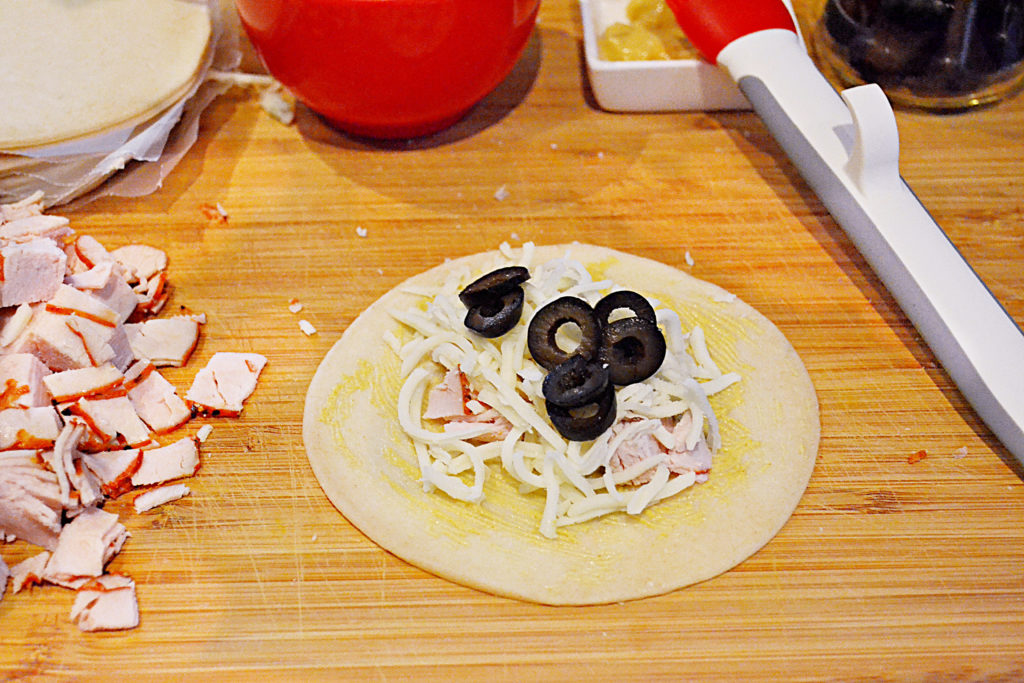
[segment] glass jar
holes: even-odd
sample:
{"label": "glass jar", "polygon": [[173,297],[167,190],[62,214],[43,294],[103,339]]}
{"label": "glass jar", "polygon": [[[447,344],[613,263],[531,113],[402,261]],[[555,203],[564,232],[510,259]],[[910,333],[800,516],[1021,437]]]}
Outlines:
{"label": "glass jar", "polygon": [[872,82],[883,88],[894,105],[935,110],[957,110],[994,102],[1011,94],[1024,84],[1024,0],[826,0],[820,19],[815,27],[812,42],[815,55],[825,75],[842,88]]}

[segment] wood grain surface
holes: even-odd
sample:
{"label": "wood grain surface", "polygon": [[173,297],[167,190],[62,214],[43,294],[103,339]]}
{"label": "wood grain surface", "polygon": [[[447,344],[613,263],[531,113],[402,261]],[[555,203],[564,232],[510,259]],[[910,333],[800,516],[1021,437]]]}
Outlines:
{"label": "wood grain surface", "polygon": [[[110,567],[136,578],[142,618],[138,630],[84,635],[67,619],[73,594],[51,586],[6,596],[0,604],[0,676],[11,679],[196,679],[693,680],[1024,680],[1024,471],[976,417],[899,309],[753,113],[613,115],[597,109],[586,87],[578,10],[573,0],[544,0],[536,31],[516,72],[462,122],[443,134],[412,143],[373,144],[339,135],[302,107],[293,127],[271,120],[249,92],[236,91],[217,99],[204,116],[199,140],[157,193],[138,199],[105,199],[66,210],[74,228],[112,247],[136,241],[166,248],[171,260],[172,301],[210,317],[192,365],[169,376],[183,390],[197,366],[217,350],[258,351],[270,362],[241,418],[216,420],[191,497],[139,516],[115,500],[132,537]],[[790,339],[810,370],[821,404],[822,448],[808,491],[790,522],[767,547],[733,570],[710,581],[661,597],[599,607],[553,608],[497,598],[425,574],[377,548],[332,508],[311,473],[300,438],[304,391],[320,359],[359,312],[396,283],[447,258],[489,249],[503,242],[582,240],[664,261],[733,291],[772,319]],[[1024,96],[995,107],[949,116],[899,112],[904,177],[1019,325],[1024,318]],[[207,221],[199,206],[219,202],[231,216],[225,224]],[[10,565],[34,551],[17,542],[1,549]],[[301,316],[319,330],[311,337],[298,330]],[[287,309],[292,297],[305,304],[298,316]],[[796,3],[805,22],[812,7]]]}

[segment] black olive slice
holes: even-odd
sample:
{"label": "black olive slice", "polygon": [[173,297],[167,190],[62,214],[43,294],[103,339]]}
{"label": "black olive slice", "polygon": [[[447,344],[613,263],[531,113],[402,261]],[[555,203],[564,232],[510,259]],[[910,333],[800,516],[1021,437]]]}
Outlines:
{"label": "black olive slice", "polygon": [[469,308],[480,305],[503,296],[518,287],[530,277],[528,269],[521,266],[509,266],[500,268],[482,276],[468,285],[460,292],[459,297],[463,304]]}
{"label": "black olive slice", "polygon": [[626,318],[609,324],[604,328],[598,359],[608,365],[611,382],[616,385],[626,385],[642,381],[655,373],[660,367],[666,354],[666,342],[659,328],[639,318]]}
{"label": "black olive slice", "polygon": [[612,425],[616,418],[616,405],[614,388],[610,384],[605,391],[595,401],[577,407],[569,408],[560,407],[550,402],[546,403],[549,418],[560,434],[567,439],[574,441],[589,441],[598,437]]}
{"label": "black olive slice", "polygon": [[653,307],[645,297],[635,292],[627,290],[621,290],[610,293],[603,298],[593,307],[599,323],[603,326],[608,325],[610,316],[615,310],[626,309],[632,311],[635,316],[652,324],[656,325],[657,321],[655,312]]}
{"label": "black olive slice", "polygon": [[548,404],[564,408],[578,407],[595,401],[608,389],[610,380],[608,369],[602,364],[588,361],[581,356],[574,356],[567,361],[557,366],[548,373],[543,382],[542,391]]}
{"label": "black olive slice", "polygon": [[491,338],[503,335],[515,326],[521,317],[524,299],[524,293],[522,287],[518,287],[498,298],[488,300],[481,304],[469,308],[464,320],[466,327],[484,337]]}
{"label": "black olive slice", "polygon": [[[600,344],[601,328],[591,306],[580,298],[565,296],[548,303],[535,313],[529,325],[527,342],[529,350],[534,360],[547,370],[551,370],[575,355],[579,355],[588,360],[594,357]],[[580,329],[581,339],[577,347],[569,351],[562,350],[556,343],[556,334],[562,326],[573,322]]]}

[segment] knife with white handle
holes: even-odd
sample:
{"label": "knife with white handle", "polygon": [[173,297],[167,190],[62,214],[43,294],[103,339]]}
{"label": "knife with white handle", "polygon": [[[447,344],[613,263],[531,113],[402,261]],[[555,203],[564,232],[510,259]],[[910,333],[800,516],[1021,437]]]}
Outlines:
{"label": "knife with white handle", "polygon": [[859,86],[837,93],[818,70],[799,41],[791,15],[781,0],[667,0],[684,32],[707,59],[723,68],[740,88],[778,143],[902,308],[975,411],[1007,449],[1024,465],[1024,334],[966,262],[899,174],[899,133],[892,108],[878,85]]}

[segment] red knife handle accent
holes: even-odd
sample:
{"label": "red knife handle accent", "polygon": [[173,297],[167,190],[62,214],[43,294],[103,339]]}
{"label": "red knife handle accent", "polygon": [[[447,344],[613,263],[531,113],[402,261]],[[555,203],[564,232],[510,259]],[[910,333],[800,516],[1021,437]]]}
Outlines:
{"label": "red knife handle accent", "polygon": [[788,9],[781,0],[667,0],[667,4],[672,11],[686,36],[705,58],[715,64],[720,51],[735,40],[746,35],[768,29],[783,29],[797,32]]}

